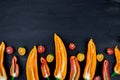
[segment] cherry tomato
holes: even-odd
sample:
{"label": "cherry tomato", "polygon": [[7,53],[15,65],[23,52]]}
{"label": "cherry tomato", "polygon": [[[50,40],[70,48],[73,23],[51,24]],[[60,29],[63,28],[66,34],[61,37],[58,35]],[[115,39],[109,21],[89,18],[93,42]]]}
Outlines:
{"label": "cherry tomato", "polygon": [[74,43],[70,43],[69,45],[69,49],[72,50],[73,50],[77,47],[76,46]]}
{"label": "cherry tomato", "polygon": [[85,55],[82,53],[78,53],[77,56],[78,61],[82,62],[85,58]]}
{"label": "cherry tomato", "polygon": [[8,46],[6,49],[7,54],[12,54],[13,52],[14,51],[12,46]]}
{"label": "cherry tomato", "polygon": [[104,55],[102,53],[98,53],[100,54],[97,54],[97,58],[98,62],[102,62],[104,58]]}
{"label": "cherry tomato", "polygon": [[114,54],[114,50],[111,48],[107,48],[107,53],[110,55]]}
{"label": "cherry tomato", "polygon": [[101,80],[101,77],[99,76],[97,76],[93,79],[96,80]]}
{"label": "cherry tomato", "polygon": [[46,58],[47,62],[49,63],[53,61],[54,59],[54,58],[53,54],[48,54]]}
{"label": "cherry tomato", "polygon": [[26,52],[26,51],[25,47],[19,47],[18,50],[19,55],[24,56]]}
{"label": "cherry tomato", "polygon": [[38,50],[37,48],[38,52],[38,53],[43,54],[45,51],[45,46],[42,45],[38,46]]}

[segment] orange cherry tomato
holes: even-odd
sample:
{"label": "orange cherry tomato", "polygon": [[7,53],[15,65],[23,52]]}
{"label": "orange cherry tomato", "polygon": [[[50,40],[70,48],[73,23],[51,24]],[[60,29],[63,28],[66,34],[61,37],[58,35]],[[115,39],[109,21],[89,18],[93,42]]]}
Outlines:
{"label": "orange cherry tomato", "polygon": [[19,47],[18,50],[19,55],[24,56],[26,52],[26,51],[25,47]]}
{"label": "orange cherry tomato", "polygon": [[54,59],[54,58],[53,54],[48,54],[46,58],[47,62],[49,63],[53,61]]}
{"label": "orange cherry tomato", "polygon": [[78,53],[77,56],[78,61],[82,62],[85,58],[85,55],[82,53]]}
{"label": "orange cherry tomato", "polygon": [[98,53],[100,54],[97,54],[97,58],[98,62],[102,62],[104,58],[104,55],[102,53]]}

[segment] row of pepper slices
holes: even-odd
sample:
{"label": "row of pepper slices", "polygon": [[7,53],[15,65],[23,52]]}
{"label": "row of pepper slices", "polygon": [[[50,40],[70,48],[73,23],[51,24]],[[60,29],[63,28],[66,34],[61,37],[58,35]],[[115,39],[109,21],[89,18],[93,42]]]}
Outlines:
{"label": "row of pepper slices", "polygon": [[[56,80],[64,80],[66,76],[67,70],[67,52],[64,44],[61,38],[55,33],[54,36],[55,49],[56,65],[54,73]],[[93,39],[90,39],[89,43],[88,41],[88,46],[86,60],[86,64],[84,69],[83,78],[86,80],[93,80],[95,74],[97,62],[96,57],[96,47],[93,41]],[[27,80],[39,80],[38,72],[37,55],[37,49],[35,45],[31,51],[30,51],[26,64],[26,74]],[[118,46],[116,46],[114,50],[115,52],[116,61],[116,65],[114,67],[114,73],[110,76],[109,68],[109,62],[106,58],[104,61],[102,70],[103,74],[103,80],[110,80],[110,77],[111,77],[116,76],[114,75],[119,74],[120,76],[120,49],[119,51]],[[70,75],[69,80],[79,80],[80,76],[80,72],[81,70],[80,65],[76,56],[71,56],[70,59]],[[5,44],[3,41],[0,45],[0,80],[6,80],[8,79],[7,76],[3,63],[4,59]],[[15,55],[12,59],[12,64],[10,68],[10,75],[12,76],[12,80],[14,80],[14,78],[19,76],[19,67],[17,62],[17,58]],[[43,57],[41,57],[40,60],[42,64],[41,65],[41,70],[43,77],[49,79],[47,80],[51,80],[49,78],[50,74],[50,70],[47,63],[45,58]]]}

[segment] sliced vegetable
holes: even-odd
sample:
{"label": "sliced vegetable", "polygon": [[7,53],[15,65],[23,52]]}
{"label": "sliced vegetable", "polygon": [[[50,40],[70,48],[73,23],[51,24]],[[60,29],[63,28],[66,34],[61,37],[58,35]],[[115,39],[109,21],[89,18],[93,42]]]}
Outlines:
{"label": "sliced vegetable", "polygon": [[84,71],[83,78],[87,80],[93,80],[95,74],[97,61],[96,60],[96,47],[92,39],[91,38],[88,44],[87,56],[86,61],[86,65]]}
{"label": "sliced vegetable", "polygon": [[19,47],[18,50],[19,55],[24,56],[26,52],[26,51],[25,47]]}
{"label": "sliced vegetable", "polygon": [[103,80],[110,80],[110,75],[109,68],[109,64],[108,60],[104,60],[102,71],[103,76]]}
{"label": "sliced vegetable", "polygon": [[114,54],[114,50],[111,48],[107,48],[107,53],[110,55]]}
{"label": "sliced vegetable", "polygon": [[70,43],[69,45],[69,49],[72,50],[73,50],[77,47],[76,46],[74,43]]}
{"label": "sliced vegetable", "polygon": [[10,76],[12,76],[12,79],[10,80],[15,80],[13,79],[19,76],[19,65],[17,63],[17,57],[15,55],[12,59],[12,64],[10,68]]}
{"label": "sliced vegetable", "polygon": [[81,61],[85,60],[85,55],[82,53],[78,53],[77,56],[78,61],[83,62]]}
{"label": "sliced vegetable", "polygon": [[45,51],[45,46],[42,45],[38,46],[38,50],[37,48],[38,52],[38,53],[43,54]]}
{"label": "sliced vegetable", "polygon": [[12,54],[13,52],[14,51],[12,46],[8,46],[6,49],[7,54]]}
{"label": "sliced vegetable", "polygon": [[116,63],[114,67],[114,73],[110,76],[113,77],[117,75],[120,75],[120,49],[119,51],[118,46],[115,46],[115,50],[114,48],[115,53]]}
{"label": "sliced vegetable", "polygon": [[0,80],[7,80],[7,76],[4,66],[4,55],[5,47],[5,43],[3,41],[0,45]]}
{"label": "sliced vegetable", "polygon": [[47,63],[45,59],[46,58],[41,57],[40,62],[41,60],[41,69],[43,77],[49,79],[47,80],[51,80],[49,78],[50,75],[50,71]]}
{"label": "sliced vegetable", "polygon": [[48,54],[46,58],[47,62],[49,62],[49,63],[53,61],[54,59],[54,58],[53,54]]}
{"label": "sliced vegetable", "polygon": [[69,80],[79,80],[80,74],[80,66],[76,57],[75,56],[71,56],[70,59],[70,76]]}
{"label": "sliced vegetable", "polygon": [[67,70],[67,54],[65,46],[63,42],[60,37],[56,34],[54,34],[55,48],[56,64],[56,67],[54,73],[55,78],[58,80],[64,80],[66,76]]}
{"label": "sliced vegetable", "polygon": [[26,74],[27,80],[39,80],[38,71],[37,57],[37,50],[35,45],[32,50],[31,50],[27,60],[26,67]]}
{"label": "sliced vegetable", "polygon": [[104,58],[104,55],[102,53],[98,53],[97,56],[97,58],[98,62],[102,62]]}

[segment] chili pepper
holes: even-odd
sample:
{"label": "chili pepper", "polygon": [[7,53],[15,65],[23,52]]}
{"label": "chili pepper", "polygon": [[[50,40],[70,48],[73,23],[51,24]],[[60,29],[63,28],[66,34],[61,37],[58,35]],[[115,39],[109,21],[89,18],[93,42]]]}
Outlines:
{"label": "chili pepper", "polygon": [[116,75],[120,75],[120,49],[119,51],[118,46],[116,46],[114,50],[115,51],[116,63],[114,67],[114,73],[110,76],[113,77]]}
{"label": "chili pepper", "polygon": [[86,61],[86,65],[84,71],[83,78],[87,80],[93,80],[94,74],[95,76],[96,64],[97,64],[96,57],[96,47],[92,39],[91,38],[88,44],[87,56]]}
{"label": "chili pepper", "polygon": [[63,42],[60,37],[56,34],[54,34],[55,48],[56,64],[56,67],[54,73],[55,78],[58,80],[64,80],[66,76],[67,70],[67,54],[65,46]]}
{"label": "chili pepper", "polygon": [[49,78],[50,74],[50,71],[47,63],[45,59],[46,58],[41,57],[40,62],[41,60],[42,65],[41,63],[41,69],[43,77],[48,79],[49,80],[51,80]]}
{"label": "chili pepper", "polygon": [[110,75],[109,68],[109,64],[108,60],[104,60],[103,66],[102,70],[103,80],[110,80]]}
{"label": "chili pepper", "polygon": [[27,60],[26,67],[26,72],[27,80],[39,80],[38,71],[37,58],[37,50],[35,45],[32,50],[31,50]]}
{"label": "chili pepper", "polygon": [[68,80],[79,80],[80,74],[80,66],[76,57],[75,56],[71,56],[70,59],[70,79]]}
{"label": "chili pepper", "polygon": [[10,74],[12,77],[12,79],[10,80],[14,80],[14,78],[19,76],[19,65],[17,63],[17,57],[15,55],[12,59],[12,64],[10,68]]}
{"label": "chili pepper", "polygon": [[5,43],[3,41],[0,45],[0,80],[7,80],[7,77],[5,69],[3,64],[4,62],[4,55],[5,47]]}

